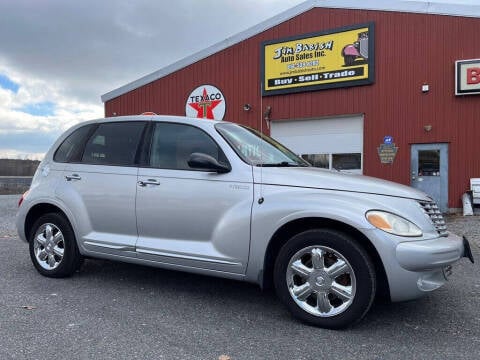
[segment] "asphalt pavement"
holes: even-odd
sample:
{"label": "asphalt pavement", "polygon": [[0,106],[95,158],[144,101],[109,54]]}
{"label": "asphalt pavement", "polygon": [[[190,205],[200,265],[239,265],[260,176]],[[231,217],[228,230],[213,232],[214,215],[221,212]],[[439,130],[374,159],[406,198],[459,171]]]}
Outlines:
{"label": "asphalt pavement", "polygon": [[[477,262],[473,265],[465,259],[454,265],[452,277],[447,285],[420,300],[390,304],[375,304],[363,321],[352,328],[340,331],[325,330],[305,325],[292,318],[271,292],[262,292],[257,286],[240,282],[101,260],[87,260],[81,270],[72,277],[65,279],[49,279],[37,274],[30,261],[27,244],[18,240],[13,223],[18,196],[0,196],[0,345],[0,359],[209,359],[216,360],[226,354],[231,360],[250,359],[457,359],[480,359],[480,251],[477,245],[472,246]],[[480,216],[467,218],[449,217],[450,229],[466,234],[477,243],[480,238]]]}

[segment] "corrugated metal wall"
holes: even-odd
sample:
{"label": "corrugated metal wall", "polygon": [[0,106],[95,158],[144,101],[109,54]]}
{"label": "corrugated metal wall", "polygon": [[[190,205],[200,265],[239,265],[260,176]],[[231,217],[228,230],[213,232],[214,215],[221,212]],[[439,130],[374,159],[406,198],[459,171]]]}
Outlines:
{"label": "corrugated metal wall", "polygon": [[[201,84],[211,84],[222,90],[227,102],[225,119],[260,128],[262,115],[260,91],[260,44],[264,41],[375,21],[375,85],[264,97],[263,107],[272,106],[271,120],[311,118],[344,114],[364,114],[364,173],[410,185],[410,143],[449,143],[449,207],[461,207],[460,196],[469,187],[469,177],[480,177],[480,96],[454,97],[454,61],[462,59],[480,58],[480,47],[477,40],[480,33],[480,19],[460,17],[390,12],[316,8],[168,76],[107,102],[105,106],[105,116],[135,114],[151,111],[163,114],[185,115],[185,101],[192,90]],[[399,151],[393,164],[380,164],[377,148],[385,135],[392,135]],[[430,91],[425,94],[420,90],[423,83],[430,84]],[[245,103],[252,104],[252,111],[242,111]],[[433,126],[430,132],[423,130],[426,124]]]}

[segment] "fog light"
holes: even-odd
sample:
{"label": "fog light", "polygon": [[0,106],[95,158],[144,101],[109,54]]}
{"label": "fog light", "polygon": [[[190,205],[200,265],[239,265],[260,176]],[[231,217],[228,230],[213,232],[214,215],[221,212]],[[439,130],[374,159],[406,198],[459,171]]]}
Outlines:
{"label": "fog light", "polygon": [[417,285],[420,290],[426,292],[432,291],[437,289],[443,285],[447,281],[445,276],[444,269],[437,269],[437,270],[430,272],[425,273],[421,275],[417,281]]}

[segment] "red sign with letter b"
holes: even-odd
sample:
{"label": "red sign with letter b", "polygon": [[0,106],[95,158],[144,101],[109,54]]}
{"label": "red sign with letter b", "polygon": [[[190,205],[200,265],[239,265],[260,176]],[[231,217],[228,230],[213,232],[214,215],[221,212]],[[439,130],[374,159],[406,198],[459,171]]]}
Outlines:
{"label": "red sign with letter b", "polygon": [[479,84],[480,82],[480,68],[478,67],[471,67],[473,68],[468,68],[466,69],[467,73],[467,84]]}
{"label": "red sign with letter b", "polygon": [[455,63],[455,95],[459,96],[464,95],[480,95],[480,59],[470,59],[466,60],[457,60]]}

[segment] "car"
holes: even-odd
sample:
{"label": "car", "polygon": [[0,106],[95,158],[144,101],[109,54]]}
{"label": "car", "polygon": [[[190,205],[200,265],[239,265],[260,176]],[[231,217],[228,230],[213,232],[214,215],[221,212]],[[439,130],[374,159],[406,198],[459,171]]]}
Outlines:
{"label": "car", "polygon": [[83,258],[102,258],[246,281],[258,284],[263,288],[275,288],[277,295],[295,317],[307,323],[326,328],[344,328],[360,320],[368,311],[377,296],[399,301],[417,298],[445,284],[453,263],[464,257],[472,258],[468,241],[447,231],[443,217],[434,201],[425,194],[407,186],[369,177],[316,168],[271,138],[253,129],[230,122],[167,116],[149,115],[105,118],[81,123],[66,131],[53,145],[37,169],[30,188],[20,200],[16,221],[19,237],[28,243],[31,260],[40,274],[53,278],[70,276],[80,268]]}

